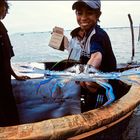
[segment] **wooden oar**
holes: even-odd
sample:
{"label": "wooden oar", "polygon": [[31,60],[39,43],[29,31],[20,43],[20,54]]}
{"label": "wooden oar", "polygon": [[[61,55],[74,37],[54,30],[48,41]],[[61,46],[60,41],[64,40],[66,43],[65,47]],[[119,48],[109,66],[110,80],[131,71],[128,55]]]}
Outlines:
{"label": "wooden oar", "polygon": [[131,15],[129,13],[128,16],[130,23],[131,30],[132,38],[132,51],[131,64],[133,61],[134,56],[135,52],[134,41],[134,36],[133,23],[132,18],[131,20]]}

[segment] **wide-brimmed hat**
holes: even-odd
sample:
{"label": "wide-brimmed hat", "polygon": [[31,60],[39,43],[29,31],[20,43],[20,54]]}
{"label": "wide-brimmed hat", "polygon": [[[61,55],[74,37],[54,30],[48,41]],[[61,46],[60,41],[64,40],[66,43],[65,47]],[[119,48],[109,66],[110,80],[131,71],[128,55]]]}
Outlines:
{"label": "wide-brimmed hat", "polygon": [[93,9],[100,9],[101,8],[101,4],[100,0],[77,0],[72,6],[72,8],[73,10],[78,9],[76,8],[80,6],[78,5],[85,4],[92,8]]}

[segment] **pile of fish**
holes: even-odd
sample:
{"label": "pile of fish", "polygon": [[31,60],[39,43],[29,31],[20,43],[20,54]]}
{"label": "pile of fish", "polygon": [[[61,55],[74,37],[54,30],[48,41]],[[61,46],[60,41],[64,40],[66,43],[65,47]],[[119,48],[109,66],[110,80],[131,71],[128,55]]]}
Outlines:
{"label": "pile of fish", "polygon": [[53,71],[40,69],[35,67],[25,66],[20,66],[23,68],[28,69],[22,73],[33,73],[44,74],[44,77],[46,80],[39,84],[38,89],[41,85],[46,83],[55,78],[57,81],[52,90],[55,91],[57,85],[58,86],[62,87],[66,85],[64,84],[69,81],[80,81],[91,82],[95,82],[100,85],[106,89],[106,94],[108,101],[103,105],[105,106],[111,103],[115,100],[115,96],[114,95],[112,86],[106,81],[110,79],[115,80],[120,80],[128,84],[140,84],[138,81],[131,80],[131,76],[135,75],[140,76],[140,67],[136,68],[134,68],[121,72],[102,72],[96,69],[90,65],[86,65],[78,64],[63,71]]}

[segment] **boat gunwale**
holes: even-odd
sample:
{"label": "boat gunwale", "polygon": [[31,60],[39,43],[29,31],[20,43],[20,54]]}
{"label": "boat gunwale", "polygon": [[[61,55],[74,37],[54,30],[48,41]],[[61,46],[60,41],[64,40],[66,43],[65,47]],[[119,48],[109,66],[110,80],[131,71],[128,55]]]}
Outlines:
{"label": "boat gunwale", "polygon": [[134,111],[130,111],[132,112],[128,112],[126,115],[115,121],[106,125],[93,130],[80,134],[73,137],[68,138],[68,140],[75,140],[78,139],[76,140],[86,138],[90,136],[94,135],[107,129],[122,121],[133,114]]}

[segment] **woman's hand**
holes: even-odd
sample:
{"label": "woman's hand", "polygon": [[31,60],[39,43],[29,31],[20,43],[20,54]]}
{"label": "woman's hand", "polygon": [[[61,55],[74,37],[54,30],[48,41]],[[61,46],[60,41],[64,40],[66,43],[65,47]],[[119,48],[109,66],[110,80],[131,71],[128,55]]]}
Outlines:
{"label": "woman's hand", "polygon": [[11,66],[11,75],[17,80],[26,80],[31,78],[28,76],[18,76],[14,71]]}
{"label": "woman's hand", "polygon": [[16,76],[15,79],[18,80],[24,81],[25,80],[30,79],[30,77],[28,76]]}

